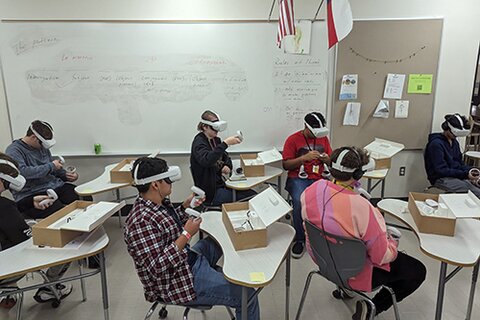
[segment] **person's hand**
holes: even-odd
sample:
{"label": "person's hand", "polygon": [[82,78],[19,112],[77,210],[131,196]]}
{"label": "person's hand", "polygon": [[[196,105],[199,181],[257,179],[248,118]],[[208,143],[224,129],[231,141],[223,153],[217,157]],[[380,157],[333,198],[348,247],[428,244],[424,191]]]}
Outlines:
{"label": "person's hand", "polygon": [[222,171],[221,169],[222,174],[229,175],[231,171],[231,170],[228,166],[224,165],[226,166],[223,166]]}
{"label": "person's hand", "polygon": [[192,219],[194,218],[189,218],[184,226],[184,229],[192,236],[196,234],[199,230],[202,219],[199,216],[199,218]]}
{"label": "person's hand", "polygon": [[52,162],[54,165],[56,170],[59,170],[63,168],[63,166],[60,161],[61,160],[53,160]]}
{"label": "person's hand", "polygon": [[67,181],[72,182],[76,181],[78,178],[78,174],[75,172],[66,172],[66,177]]}
{"label": "person's hand", "polygon": [[319,152],[316,150],[311,150],[306,154],[302,156],[302,158],[304,162],[308,162],[313,160],[315,159],[319,159],[321,156],[320,152]]}
{"label": "person's hand", "polygon": [[237,136],[232,136],[227,138],[223,141],[229,146],[234,145],[241,143],[241,141],[239,137]]}
{"label": "person's hand", "polygon": [[40,205],[40,202],[44,200],[50,198],[46,195],[38,195],[33,198],[33,202],[34,208],[40,210],[44,210],[53,204],[53,200],[52,202],[47,202],[46,204],[42,205]]}
{"label": "person's hand", "polygon": [[321,153],[319,158],[323,163],[327,163],[328,165],[330,162],[330,158],[327,153]]}
{"label": "person's hand", "polygon": [[183,201],[182,205],[184,209],[189,208],[189,207],[194,208],[199,206],[205,201],[205,197],[203,197],[199,199],[195,199],[192,207],[192,201],[196,195],[195,193],[192,193],[188,198]]}

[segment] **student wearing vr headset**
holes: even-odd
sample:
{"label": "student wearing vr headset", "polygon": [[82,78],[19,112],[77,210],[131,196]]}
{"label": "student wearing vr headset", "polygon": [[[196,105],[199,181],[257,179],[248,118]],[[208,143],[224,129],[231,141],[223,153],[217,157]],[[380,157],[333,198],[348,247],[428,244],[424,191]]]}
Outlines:
{"label": "student wearing vr headset", "polygon": [[[236,308],[236,318],[241,320],[241,307],[242,287],[227,281],[221,272],[215,269],[216,264],[222,254],[220,247],[210,238],[200,240],[194,246],[190,247],[188,242],[199,230],[201,218],[190,218],[184,210],[190,206],[194,193],[175,209],[169,201],[169,197],[172,191],[172,183],[179,180],[181,176],[180,167],[170,166],[163,159],[143,157],[136,160],[132,169],[134,183],[139,192],[132,209],[127,218],[125,225],[124,237],[128,251],[133,259],[139,277],[144,287],[145,300],[152,302],[161,300],[171,304],[222,305]],[[248,320],[259,320],[259,308],[256,296],[248,306]],[[250,288],[248,292],[251,297],[256,292]]]}
{"label": "student wearing vr headset", "polygon": [[323,115],[317,112],[310,112],[304,118],[305,128],[289,136],[285,142],[283,150],[283,168],[288,171],[288,176],[285,188],[289,193],[292,199],[293,205],[293,221],[296,232],[295,239],[295,243],[292,247],[292,257],[297,259],[302,257],[304,250],[305,235],[301,217],[301,212],[300,195],[309,185],[322,178],[322,174],[324,170],[324,164],[328,164],[330,155],[332,150],[327,136],[329,131],[326,125],[326,121]]}
{"label": "student wearing vr headset", "polygon": [[[0,251],[10,248],[28,239],[31,235],[31,231],[29,226],[25,222],[15,203],[7,198],[0,196]],[[25,184],[25,179],[19,172],[15,160],[0,152],[0,194],[8,189],[11,191],[20,191]],[[47,276],[50,281],[55,281],[61,278],[68,268],[70,264],[65,264],[58,266],[49,268],[46,273]],[[41,287],[33,297],[38,302],[46,302],[54,300],[55,296],[49,287]],[[69,295],[72,290],[72,286],[60,284],[56,286],[59,294],[62,299]],[[0,301],[0,306],[7,308],[13,307],[17,301],[11,297],[7,297]],[[46,196],[38,196],[33,199],[33,207],[40,207],[40,202],[48,197]]]}
{"label": "student wearing vr headset", "polygon": [[[367,256],[365,266],[359,274],[349,280],[349,284],[353,289],[368,292],[381,285],[385,285],[391,288],[395,293],[397,301],[401,301],[416,290],[425,280],[426,268],[420,261],[397,250],[398,242],[391,236],[387,230],[384,218],[376,208],[371,205],[369,201],[356,192],[355,187],[365,172],[374,169],[374,161],[370,159],[366,151],[353,147],[344,147],[332,151],[330,171],[334,181],[321,180],[313,184],[305,190],[301,197],[303,220],[308,220],[319,228],[333,234],[360,239],[364,242],[367,250]],[[372,299],[375,305],[377,314],[387,310],[392,306],[392,300],[389,291],[382,288]],[[363,300],[357,302],[356,309],[352,319],[357,320],[370,319],[370,306]],[[313,254],[307,240],[307,250],[313,259]]]}
{"label": "student wearing vr headset", "polygon": [[[29,217],[35,219],[44,218],[68,204],[79,199],[78,195],[74,191],[75,185],[67,182],[72,182],[78,180],[78,174],[67,172],[63,169],[63,165],[59,160],[53,159],[49,149],[56,143],[52,126],[46,122],[38,120],[34,120],[30,125],[25,136],[21,139],[15,140],[7,147],[6,153],[18,163],[21,175],[25,177],[26,183],[21,191],[17,191],[13,190],[12,193],[20,211]],[[44,195],[48,189],[53,189],[58,196],[58,200],[54,202],[51,206],[33,207],[33,198],[38,195]]]}
{"label": "student wearing vr headset", "polygon": [[[195,186],[205,191],[207,204],[216,206],[233,201],[233,193],[231,189],[226,188],[223,176],[229,176],[233,167],[232,162],[226,150],[230,146],[241,143],[241,138],[237,136],[230,136],[222,141],[218,136],[218,132],[226,131],[227,127],[227,122],[223,120],[214,112],[208,110],[202,113],[201,119],[197,127],[199,132],[195,137],[192,143],[190,161],[190,166]],[[237,191],[237,200],[239,200],[250,197],[256,194],[253,190],[245,190],[243,191]]]}
{"label": "student wearing vr headset", "polygon": [[438,133],[433,133],[429,135],[428,142],[425,149],[424,156],[425,167],[428,179],[432,185],[441,189],[451,192],[466,192],[470,190],[478,197],[480,197],[480,192],[479,183],[480,173],[476,168],[463,164],[462,157],[463,157],[457,137],[466,137],[470,132],[470,125],[465,117],[456,113],[446,115],[445,120],[441,126],[444,132]]}

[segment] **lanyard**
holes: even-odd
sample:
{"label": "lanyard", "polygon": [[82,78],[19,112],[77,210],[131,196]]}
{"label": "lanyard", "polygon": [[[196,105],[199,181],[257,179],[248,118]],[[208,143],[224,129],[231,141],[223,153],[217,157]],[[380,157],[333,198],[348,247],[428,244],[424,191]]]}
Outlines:
{"label": "lanyard", "polygon": [[312,140],[314,140],[313,143],[313,149],[311,148],[307,138],[303,132],[302,134],[304,137],[306,143],[309,150],[310,151],[316,150],[316,137]]}
{"label": "lanyard", "polygon": [[348,189],[352,191],[354,190],[354,187],[350,185],[345,184],[336,180],[332,181],[334,182],[334,184],[338,185],[344,188],[344,189]]}

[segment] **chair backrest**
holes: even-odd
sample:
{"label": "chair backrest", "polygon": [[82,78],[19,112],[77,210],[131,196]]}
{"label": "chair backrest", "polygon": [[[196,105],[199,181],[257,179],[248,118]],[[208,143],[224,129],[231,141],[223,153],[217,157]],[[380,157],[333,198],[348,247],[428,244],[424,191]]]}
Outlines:
{"label": "chair backrest", "polygon": [[349,238],[329,233],[319,228],[306,219],[305,223],[306,231],[314,258],[314,262],[318,265],[320,274],[330,281],[341,287],[351,289],[348,283],[348,279],[356,275],[363,270],[366,258],[366,246],[361,240],[353,238]]}

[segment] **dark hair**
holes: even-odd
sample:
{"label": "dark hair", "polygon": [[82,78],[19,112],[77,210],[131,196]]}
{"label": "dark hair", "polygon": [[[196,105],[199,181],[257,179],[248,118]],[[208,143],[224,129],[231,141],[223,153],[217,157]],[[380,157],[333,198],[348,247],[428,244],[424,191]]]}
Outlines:
{"label": "dark hair", "polygon": [[[451,131],[449,126],[447,125],[449,124],[456,128],[461,130],[464,129],[470,129],[470,125],[466,117],[457,113],[453,114],[448,114],[444,116],[445,121],[443,122],[441,126],[442,130],[447,131]],[[457,116],[461,118],[462,122],[461,124]]]}
{"label": "dark hair", "polygon": [[[18,176],[20,174],[15,169],[10,166],[6,164],[0,163],[0,172],[11,176],[14,178]],[[18,168],[18,163],[13,159],[7,155],[3,153],[0,152],[0,159],[4,160],[9,161],[13,164]]]}
{"label": "dark hair", "polygon": [[[137,176],[136,179],[140,179],[153,176],[168,171],[168,167],[166,161],[160,158],[142,157],[136,160],[133,165],[131,172],[133,178],[135,178],[134,174],[136,167],[138,166]],[[142,185],[134,185],[140,193],[144,193],[148,191],[151,183],[149,183]]]}
{"label": "dark hair", "polygon": [[[312,113],[308,113],[304,118],[304,121],[309,124],[312,128],[316,128],[325,127],[326,125],[326,121],[324,117],[321,113],[317,112],[310,112]],[[320,121],[320,122],[316,119],[317,116]]]}
{"label": "dark hair", "polygon": [[[352,146],[353,147],[342,147],[334,150],[332,153],[330,158],[332,163],[336,161],[342,151],[348,149],[349,151],[343,158],[340,165],[352,169],[362,168],[361,167],[369,163],[370,157],[367,151],[363,149]],[[336,180],[341,181],[345,181],[350,180],[353,176],[353,172],[343,172],[330,167],[330,173]]]}
{"label": "dark hair", "polygon": [[[207,110],[203,112],[201,116],[201,119],[205,120],[210,121],[217,119],[218,119],[218,115],[214,112],[209,110]],[[199,122],[197,126],[197,130],[199,131],[203,131],[205,126],[209,126],[208,125],[201,122]]]}
{"label": "dark hair", "polygon": [[29,127],[26,134],[27,136],[31,136],[34,135],[33,131],[31,130],[32,126],[34,130],[44,138],[44,139],[49,140],[53,138],[53,127],[48,123],[40,120],[36,120],[31,123],[31,126],[31,127],[29,126]]}

